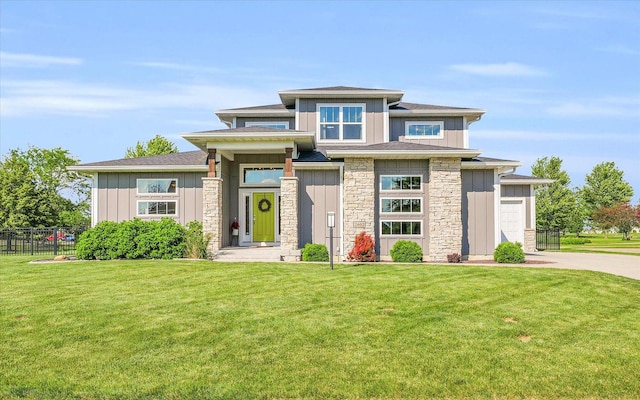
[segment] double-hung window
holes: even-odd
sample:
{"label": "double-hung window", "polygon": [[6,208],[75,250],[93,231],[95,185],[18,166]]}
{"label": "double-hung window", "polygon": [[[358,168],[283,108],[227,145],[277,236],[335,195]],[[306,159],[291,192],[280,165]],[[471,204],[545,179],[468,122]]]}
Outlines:
{"label": "double-hung window", "polygon": [[364,117],[366,110],[365,104],[318,104],[318,121],[319,141],[365,141],[365,128]]}
{"label": "double-hung window", "polygon": [[405,138],[412,139],[440,139],[444,138],[444,121],[405,121]]}
{"label": "double-hung window", "polygon": [[171,197],[177,198],[178,194],[177,192],[178,180],[175,178],[140,178],[136,180],[137,195],[143,198],[137,201],[137,216],[176,216],[178,203],[177,199],[171,199]]}

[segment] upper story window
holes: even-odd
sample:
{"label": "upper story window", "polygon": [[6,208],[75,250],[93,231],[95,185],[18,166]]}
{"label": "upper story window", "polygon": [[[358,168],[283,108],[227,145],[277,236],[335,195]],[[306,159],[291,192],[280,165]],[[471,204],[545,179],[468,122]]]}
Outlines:
{"label": "upper story window", "polygon": [[317,104],[318,116],[318,123],[319,141],[356,141],[365,142],[365,130],[364,115],[366,111],[366,104]]}
{"label": "upper story window", "polygon": [[247,122],[245,123],[245,127],[262,127],[276,129],[289,129],[289,122],[287,121],[274,121],[272,122]]}
{"label": "upper story window", "polygon": [[405,121],[405,138],[412,139],[442,139],[444,136],[444,121]]}
{"label": "upper story window", "polygon": [[176,194],[177,184],[177,179],[137,179],[137,194],[149,195],[156,194],[162,195],[163,194]]}
{"label": "upper story window", "polygon": [[418,175],[411,176],[407,175],[382,175],[380,178],[380,185],[381,191],[422,191],[422,176]]}

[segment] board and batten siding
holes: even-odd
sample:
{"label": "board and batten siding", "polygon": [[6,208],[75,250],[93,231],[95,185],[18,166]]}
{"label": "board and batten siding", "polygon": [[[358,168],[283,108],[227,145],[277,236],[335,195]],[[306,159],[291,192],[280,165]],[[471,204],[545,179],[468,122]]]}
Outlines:
{"label": "board and batten siding", "polygon": [[494,170],[462,170],[462,224],[463,228],[462,249],[462,255],[488,255],[492,254],[495,248],[495,226],[496,222],[494,196]]}
{"label": "board and batten siding", "polygon": [[[98,210],[96,223],[103,221],[123,222],[137,217],[137,200],[155,201],[170,200],[177,200],[177,216],[173,217],[176,221],[183,225],[194,220],[202,221],[203,206],[202,201],[202,177],[206,176],[206,173],[192,172],[168,173],[98,173]],[[140,178],[148,178],[152,179],[173,178],[178,179],[178,189],[175,196],[169,195],[162,196],[146,195],[137,195],[136,180]],[[141,219],[158,219],[162,216],[151,217],[143,215]]]}
{"label": "board and batten siding", "polygon": [[[376,253],[380,256],[386,258],[390,257],[390,250],[397,241],[402,240],[407,240],[415,242],[421,246],[424,255],[429,254],[429,196],[428,192],[429,172],[429,167],[428,160],[376,160],[374,165],[376,180],[375,184],[376,202],[375,200]],[[390,191],[381,192],[380,187],[381,175],[422,175],[422,192]],[[422,198],[421,210],[421,214],[409,214],[393,213],[381,215],[380,210],[380,198]],[[398,221],[402,220],[407,221],[422,221],[422,235],[418,236],[381,236],[381,228],[380,224],[381,220]]]}
{"label": "board and batten siding", "polygon": [[315,170],[297,169],[295,175],[299,180],[298,220],[299,224],[299,247],[303,248],[306,243],[323,244],[329,248],[329,229],[327,225],[327,212],[335,211],[334,245],[334,254],[339,254],[342,221],[340,206],[340,181],[339,170]]}
{"label": "board and batten siding", "polygon": [[389,141],[399,141],[401,136],[405,136],[405,122],[410,121],[444,121],[444,137],[441,139],[408,139],[405,137],[404,141],[413,143],[460,148],[464,148],[464,123],[462,117],[447,117],[439,118],[435,117],[431,118],[390,118],[389,127],[390,130]]}
{"label": "board and batten siding", "polygon": [[[384,142],[384,120],[383,99],[299,99],[299,107],[298,111],[299,119],[299,130],[305,131],[318,132],[317,119],[317,104],[335,103],[348,104],[354,103],[357,104],[366,104],[365,126],[366,134],[366,143],[353,143],[354,145],[361,144],[372,144]],[[322,146],[329,147],[336,144],[343,145],[350,142],[348,140],[341,143],[321,143]]]}
{"label": "board and batten siding", "polygon": [[511,185],[501,184],[501,197],[506,199],[511,198],[525,198],[525,208],[526,212],[525,217],[525,221],[524,225],[525,229],[533,229],[537,228],[531,224],[531,212],[532,206],[531,185]]}

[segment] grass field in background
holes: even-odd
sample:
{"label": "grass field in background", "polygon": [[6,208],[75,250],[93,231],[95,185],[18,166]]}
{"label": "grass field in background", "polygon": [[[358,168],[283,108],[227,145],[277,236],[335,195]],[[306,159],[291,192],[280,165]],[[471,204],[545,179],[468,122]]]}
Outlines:
{"label": "grass field in background", "polygon": [[222,399],[327,398],[640,398],[640,281],[594,272],[527,268],[376,264],[362,265],[337,265],[334,271],[320,264],[254,263],[219,263],[203,261],[117,261],[28,264],[29,257],[1,257],[0,262],[0,398],[54,398],[109,399],[132,398],[218,398]]}
{"label": "grass field in background", "polygon": [[[572,252],[614,253],[617,254],[627,254],[640,256],[640,233],[631,233],[631,240],[622,240],[622,234],[608,234],[606,238],[604,234],[581,234],[579,238],[587,238],[592,242],[578,245],[573,244],[569,245],[561,244],[561,251]],[[575,237],[575,235],[568,234],[564,237]]]}

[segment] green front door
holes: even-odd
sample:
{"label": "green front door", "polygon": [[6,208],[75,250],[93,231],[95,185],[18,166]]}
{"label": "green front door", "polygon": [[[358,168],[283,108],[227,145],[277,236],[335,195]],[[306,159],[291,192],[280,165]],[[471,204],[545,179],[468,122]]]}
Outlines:
{"label": "green front door", "polygon": [[275,204],[274,199],[275,197],[273,192],[253,192],[253,233],[252,242],[275,242]]}

